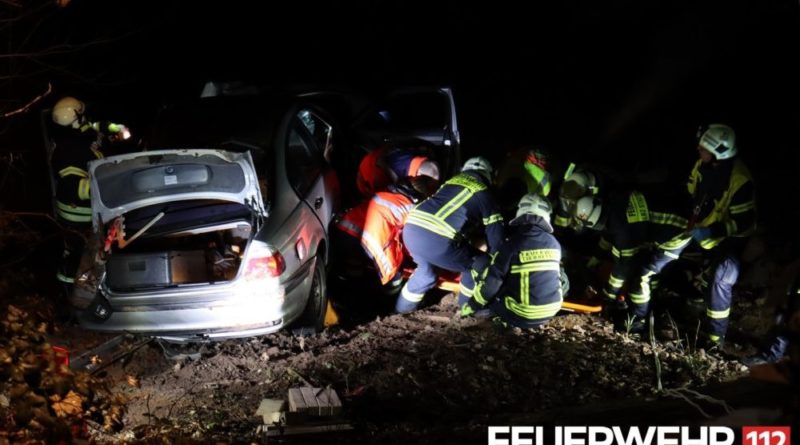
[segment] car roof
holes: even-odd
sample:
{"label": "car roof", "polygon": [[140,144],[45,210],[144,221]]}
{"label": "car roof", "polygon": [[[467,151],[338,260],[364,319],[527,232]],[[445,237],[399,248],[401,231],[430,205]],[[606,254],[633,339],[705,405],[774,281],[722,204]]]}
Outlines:
{"label": "car roof", "polygon": [[223,148],[236,151],[236,144],[249,148],[253,146],[263,148],[270,145],[276,128],[298,98],[290,95],[259,95],[255,96],[227,96],[209,97],[165,105],[160,111],[145,144],[151,149],[174,148]]}

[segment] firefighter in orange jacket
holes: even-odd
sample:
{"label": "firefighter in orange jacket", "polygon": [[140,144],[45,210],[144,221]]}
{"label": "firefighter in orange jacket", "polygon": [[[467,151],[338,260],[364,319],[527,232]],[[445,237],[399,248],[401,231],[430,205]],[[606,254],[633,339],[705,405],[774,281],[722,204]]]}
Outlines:
{"label": "firefighter in orange jacket", "polygon": [[362,195],[366,197],[372,197],[375,193],[385,190],[391,184],[405,178],[411,178],[419,176],[426,176],[439,181],[439,169],[437,164],[427,156],[415,150],[397,147],[393,148],[382,146],[367,154],[360,162],[357,177],[357,186]]}
{"label": "firefighter in orange jacket", "polygon": [[336,226],[338,230],[349,236],[351,245],[357,242],[372,262],[377,273],[381,283],[390,294],[400,289],[402,282],[401,268],[405,255],[400,237],[407,216],[412,206],[432,193],[439,182],[425,175],[412,178],[407,178],[389,186],[386,191],[378,192],[370,199],[347,211]]}

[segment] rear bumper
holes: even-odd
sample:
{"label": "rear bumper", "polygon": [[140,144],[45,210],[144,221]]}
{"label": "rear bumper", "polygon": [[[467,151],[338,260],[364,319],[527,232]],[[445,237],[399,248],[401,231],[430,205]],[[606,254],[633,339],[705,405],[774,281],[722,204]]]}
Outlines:
{"label": "rear bumper", "polygon": [[128,333],[160,337],[174,341],[189,341],[220,340],[230,338],[245,337],[268,334],[280,330],[284,325],[285,315],[283,305],[279,304],[244,300],[242,303],[213,306],[186,308],[166,308],[150,307],[139,310],[112,311],[109,317],[105,320],[98,319],[89,309],[76,310],[77,319],[82,327],[94,331],[114,333]]}

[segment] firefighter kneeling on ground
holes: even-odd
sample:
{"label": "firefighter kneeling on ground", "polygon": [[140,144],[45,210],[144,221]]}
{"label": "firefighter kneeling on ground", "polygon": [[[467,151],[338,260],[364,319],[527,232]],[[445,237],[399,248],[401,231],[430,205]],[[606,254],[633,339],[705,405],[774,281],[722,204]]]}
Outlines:
{"label": "firefighter kneeling on ground", "polygon": [[458,297],[459,308],[463,306],[472,295],[474,285],[470,271],[475,258],[486,254],[473,247],[469,242],[469,236],[473,229],[483,225],[489,253],[494,252],[503,240],[503,223],[497,203],[492,194],[494,174],[491,164],[483,156],[466,160],[461,173],[446,181],[436,193],[411,210],[403,230],[403,240],[417,267],[403,288],[394,308],[399,313],[412,312],[421,303],[426,292],[435,286],[437,279],[436,268],[461,273],[460,291]]}
{"label": "firefighter kneeling on ground", "polygon": [[57,219],[65,228],[62,261],[57,272],[57,278],[66,288],[67,294],[73,284],[84,243],[83,232],[88,231],[91,224],[90,179],[86,168],[89,161],[104,158],[102,150],[107,141],[123,140],[131,137],[128,128],[123,125],[106,122],[91,122],[86,116],[84,103],[72,97],[64,97],[55,104],[51,113],[53,122],[59,126],[52,129],[53,147],[50,163],[56,176],[56,197],[55,208]]}
{"label": "firefighter kneeling on ground", "polygon": [[396,296],[402,284],[402,266],[404,259],[404,249],[400,236],[408,214],[414,204],[431,195],[439,184],[436,179],[426,176],[418,176],[413,178],[406,178],[388,186],[386,191],[377,192],[373,197],[348,210],[336,224],[338,246],[345,254],[344,263],[349,277],[357,275],[353,269],[360,268],[361,263],[358,251],[364,252],[371,261],[386,294]]}
{"label": "firefighter kneeling on ground", "polygon": [[[591,230],[599,231],[603,234],[598,244],[598,250],[611,252],[613,266],[603,293],[606,298],[606,311],[613,317],[617,330],[641,334],[646,330],[652,290],[655,284],[655,277],[672,261],[678,258],[681,252],[691,241],[691,235],[687,232],[688,220],[683,216],[686,212],[682,200],[634,191],[624,193],[613,193],[609,195],[586,196],[577,201],[574,211],[574,220]],[[623,287],[628,284],[628,302],[621,300]],[[589,267],[598,262],[597,255],[590,260]]]}
{"label": "firefighter kneeling on ground", "polygon": [[487,308],[497,317],[496,322],[522,328],[535,328],[544,324],[559,312],[563,301],[560,260],[561,256],[561,246],[554,236],[550,220],[552,209],[548,200],[540,195],[527,194],[520,200],[516,217],[509,222],[510,237],[500,247],[489,263],[478,260],[472,272],[476,280],[475,290],[467,305],[462,310],[462,315],[468,316]]}

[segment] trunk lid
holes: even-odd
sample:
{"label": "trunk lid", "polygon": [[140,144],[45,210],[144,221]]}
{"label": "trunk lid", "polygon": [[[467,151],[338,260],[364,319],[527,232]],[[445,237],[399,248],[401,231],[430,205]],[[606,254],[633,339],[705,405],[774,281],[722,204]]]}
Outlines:
{"label": "trunk lid", "polygon": [[240,153],[214,149],[182,149],[178,150],[159,150],[118,155],[90,162],[92,220],[96,230],[109,221],[130,211],[155,204],[188,200],[221,200],[242,204],[263,215],[265,211],[253,162],[249,152]]}

